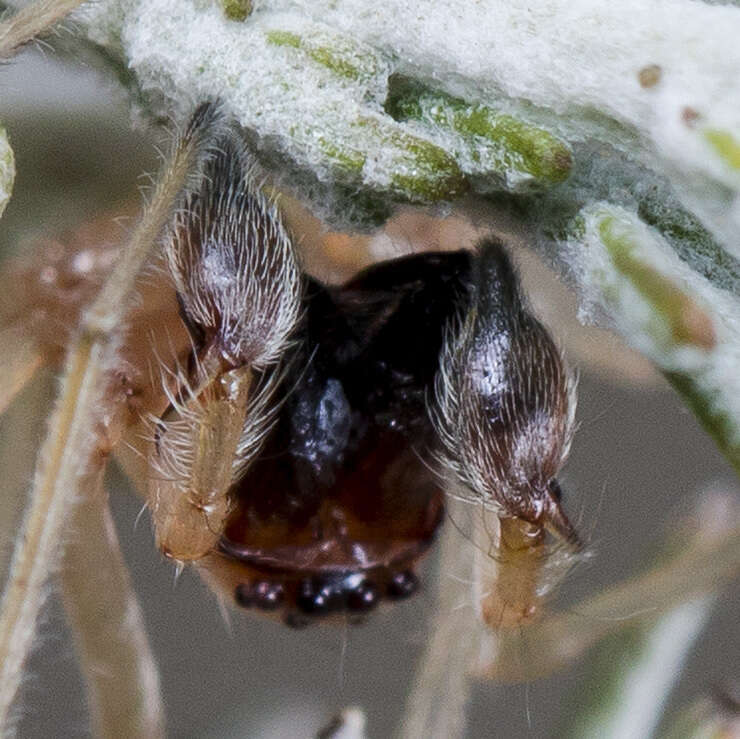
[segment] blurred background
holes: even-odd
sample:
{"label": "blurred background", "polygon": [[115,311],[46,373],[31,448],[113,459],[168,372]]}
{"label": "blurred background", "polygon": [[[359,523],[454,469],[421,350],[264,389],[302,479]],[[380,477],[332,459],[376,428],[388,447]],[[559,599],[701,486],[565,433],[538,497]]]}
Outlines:
{"label": "blurred background", "polygon": [[[119,535],[141,601],[155,656],[159,662],[170,737],[312,737],[341,708],[355,704],[366,712],[368,737],[388,737],[400,723],[415,664],[428,638],[436,578],[445,578],[432,554],[425,563],[422,593],[404,603],[378,611],[363,627],[319,626],[297,631],[232,610],[227,622],[207,588],[188,569],[176,581],[174,568],[156,552],[148,519],[135,492],[114,466],[107,479]],[[698,498],[710,488],[737,495],[730,468],[660,376],[614,337],[576,324],[574,300],[534,255],[517,247],[514,253],[533,305],[558,336],[573,366],[580,371],[578,420],[580,425],[562,480],[568,512],[579,522],[593,556],[570,575],[552,607],[568,609],[580,599],[638,571],[668,531],[695,508]],[[164,140],[133,128],[123,95],[92,69],[61,64],[50,51],[28,50],[0,70],[0,116],[14,148],[18,173],[14,195],[0,224],[0,254],[30,251],[42,236],[60,236],[93,216],[135,213],[142,173],[157,171],[156,145]],[[284,200],[295,233],[299,233],[306,267],[325,279],[340,280],[368,262],[423,248],[460,248],[472,245],[480,232],[453,215],[442,219],[411,211],[400,213],[381,234],[356,238],[327,233],[298,204]],[[553,737],[567,725],[585,687],[607,677],[594,677],[586,659],[550,677],[523,685],[477,683],[471,692],[468,737]],[[59,602],[53,587],[20,700],[20,737],[73,737],[87,734],[83,687]],[[691,650],[668,704],[668,715],[698,696],[738,685],[740,658],[737,589],[723,593],[701,638]],[[18,517],[17,499],[27,487],[54,385],[48,375],[20,396],[0,424],[0,462],[12,465],[2,477],[0,516]],[[536,655],[537,646],[522,635],[522,649]],[[513,225],[493,222],[490,229],[507,231]],[[5,556],[10,552],[12,541],[0,541]]]}

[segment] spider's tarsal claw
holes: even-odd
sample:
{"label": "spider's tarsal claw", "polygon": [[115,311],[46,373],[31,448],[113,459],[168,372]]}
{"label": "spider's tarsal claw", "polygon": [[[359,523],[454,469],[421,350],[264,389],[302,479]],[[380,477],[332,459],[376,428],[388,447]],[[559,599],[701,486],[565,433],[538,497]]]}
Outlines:
{"label": "spider's tarsal claw", "polygon": [[574,552],[578,552],[582,550],[584,546],[575,528],[566,515],[561,505],[559,498],[559,485],[553,491],[552,486],[545,495],[543,517],[545,528],[567,544]]}

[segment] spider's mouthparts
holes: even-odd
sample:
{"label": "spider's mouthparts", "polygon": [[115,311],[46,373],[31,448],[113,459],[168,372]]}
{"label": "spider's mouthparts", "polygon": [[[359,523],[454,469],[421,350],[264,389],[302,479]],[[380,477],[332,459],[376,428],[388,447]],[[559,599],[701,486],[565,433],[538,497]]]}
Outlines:
{"label": "spider's mouthparts", "polygon": [[[553,480],[567,452],[572,425],[571,382],[557,349],[544,328],[528,313],[503,246],[490,240],[476,252],[426,253],[377,264],[340,287],[329,287],[304,275],[297,322],[278,363],[261,365],[255,375],[255,397],[265,397],[261,412],[247,406],[246,422],[263,419],[257,434],[243,432],[234,464],[247,459],[222,499],[230,507],[219,511],[221,527],[207,527],[215,550],[197,562],[204,575],[243,607],[279,613],[293,626],[338,612],[357,616],[373,609],[383,599],[409,596],[416,587],[415,567],[432,542],[444,514],[444,480],[432,471],[432,459],[439,457],[480,502],[488,502],[503,513],[495,556],[502,568],[481,607],[489,624],[516,624],[538,613],[544,563],[549,551],[545,529],[578,548],[577,534],[560,507],[557,483],[521,491],[521,480]],[[207,462],[221,445],[212,422],[185,426],[186,441],[167,431],[171,448],[207,450],[194,467],[206,487],[216,470]],[[264,303],[244,319],[258,339],[271,308]],[[206,300],[197,323],[207,326],[212,305]],[[197,419],[215,403],[195,404]],[[187,469],[182,459],[174,459],[172,470]],[[177,526],[189,524],[182,512],[175,517]],[[204,250],[205,238],[188,243]],[[211,264],[204,276],[222,273]],[[244,438],[259,440],[248,449]],[[185,308],[192,319],[196,304]],[[429,409],[436,385],[436,405]]]}

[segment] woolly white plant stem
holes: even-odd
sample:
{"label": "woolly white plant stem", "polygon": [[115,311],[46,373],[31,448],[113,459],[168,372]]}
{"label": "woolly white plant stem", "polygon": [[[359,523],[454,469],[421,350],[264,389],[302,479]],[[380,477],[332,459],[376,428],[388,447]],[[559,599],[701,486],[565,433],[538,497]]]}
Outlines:
{"label": "woolly white plant stem", "polygon": [[[689,0],[541,0],[534,4],[525,0],[427,0],[422,4],[396,0],[368,4],[365,0],[275,0],[257,3],[245,22],[235,22],[220,3],[197,0],[109,0],[87,5],[78,22],[149,114],[166,115],[215,90],[272,162],[294,163],[299,177],[284,172],[284,182],[312,200],[314,208],[345,227],[358,222],[358,190],[372,192],[371,222],[383,220],[383,198],[430,202],[456,199],[468,188],[483,193],[524,185],[522,175],[534,185],[549,163],[566,175],[569,146],[578,164],[580,143],[595,139],[647,168],[671,184],[676,196],[730,252],[740,254],[737,235],[740,212],[740,120],[738,110],[740,7]],[[589,173],[575,197],[581,204],[604,198],[603,187],[618,189],[619,170],[592,171],[585,160],[575,168]],[[407,105],[393,106],[396,72],[428,89]],[[333,182],[351,187],[351,200],[338,191],[326,198]],[[496,159],[505,166],[487,166]]]}
{"label": "woolly white plant stem", "polygon": [[142,616],[119,545],[103,485],[104,466],[98,465],[84,480],[85,498],[76,505],[68,523],[61,577],[63,600],[69,623],[72,628],[87,689],[89,711],[93,736],[108,739],[120,737],[151,739],[164,736],[164,713],[157,669],[149,644]]}
{"label": "woolly white plant stem", "polygon": [[[604,641],[592,655],[590,669],[574,695],[567,715],[565,731],[557,735],[570,739],[585,739],[597,735],[606,739],[619,739],[623,737],[652,737],[661,721],[666,701],[682,672],[684,663],[706,623],[717,600],[717,594],[710,591],[689,599],[655,615],[648,614],[640,620],[630,619],[628,626]],[[714,486],[702,491],[695,512],[683,522],[673,526],[657,557],[669,556],[677,550],[711,546],[712,542],[738,530],[738,497]]]}
{"label": "woolly white plant stem", "polygon": [[703,597],[680,605],[660,617],[653,623],[641,624],[617,636],[618,646],[606,641],[609,648],[601,670],[589,678],[590,688],[584,686],[583,692],[588,691],[594,701],[570,720],[575,725],[563,735],[571,739],[588,739],[596,735],[603,739],[620,739],[624,737],[652,737],[660,722],[667,698],[682,673],[683,665],[707,621],[717,598]]}
{"label": "woolly white plant stem", "polygon": [[8,727],[9,713],[21,680],[23,665],[32,643],[48,577],[55,569],[60,556],[59,540],[70,508],[87,495],[81,484],[104,451],[99,448],[97,434],[108,427],[115,438],[116,408],[105,401],[110,370],[116,366],[121,327],[133,294],[136,280],[172,210],[175,201],[207,140],[204,134],[212,128],[217,116],[213,106],[203,106],[196,113],[190,125],[178,143],[146,210],[116,266],[95,301],[83,316],[77,338],[70,350],[61,384],[61,393],[51,420],[48,436],[41,453],[31,494],[31,501],[22,532],[17,543],[0,609],[0,733]]}
{"label": "woolly white plant stem", "polygon": [[16,175],[15,160],[14,153],[9,141],[6,131],[0,122],[0,216],[1,216],[11,196]]}
{"label": "woolly white plant stem", "polygon": [[731,739],[740,735],[740,716],[731,698],[725,703],[722,695],[712,697],[702,697],[694,701],[680,711],[669,724],[657,735],[662,739]]}
{"label": "woolly white plant stem", "polygon": [[37,0],[22,8],[9,18],[0,23],[0,59],[7,58],[16,52],[18,48],[32,40],[58,22],[79,6],[85,0]]}
{"label": "woolly white plant stem", "polygon": [[608,203],[600,203],[582,210],[572,229],[580,234],[565,246],[571,252],[584,298],[582,309],[585,315],[594,314],[594,306],[601,306],[612,324],[629,343],[653,360],[680,394],[736,470],[740,475],[740,385],[737,368],[740,357],[740,305],[732,292],[717,287],[690,269],[673,251],[661,234],[640,220],[636,214]]}

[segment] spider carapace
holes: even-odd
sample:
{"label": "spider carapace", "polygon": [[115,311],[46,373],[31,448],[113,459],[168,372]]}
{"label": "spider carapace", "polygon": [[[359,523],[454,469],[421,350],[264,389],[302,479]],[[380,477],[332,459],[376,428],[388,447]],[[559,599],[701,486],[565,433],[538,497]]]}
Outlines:
{"label": "spider carapace", "polygon": [[[430,545],[443,514],[443,494],[430,457],[435,435],[428,409],[446,326],[468,297],[472,256],[466,252],[425,254],[402,258],[370,267],[342,287],[329,287],[310,279],[303,300],[303,318],[295,338],[293,359],[277,393],[285,397],[276,425],[260,454],[233,492],[235,508],[228,522],[219,548],[242,563],[249,578],[235,588],[238,603],[268,610],[285,603],[301,615],[322,615],[339,610],[360,614],[373,608],[382,597],[405,598],[416,589],[415,563]],[[288,619],[295,624],[302,619],[293,613]]]}

